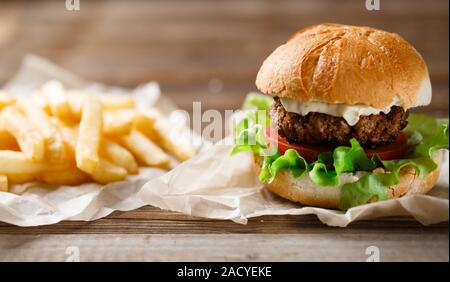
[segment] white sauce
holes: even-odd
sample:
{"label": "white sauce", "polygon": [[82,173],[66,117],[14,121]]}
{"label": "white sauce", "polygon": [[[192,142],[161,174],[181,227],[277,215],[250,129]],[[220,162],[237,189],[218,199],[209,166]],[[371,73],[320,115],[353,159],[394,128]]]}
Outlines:
{"label": "white sauce", "polygon": [[[317,112],[344,118],[349,125],[352,126],[356,124],[359,120],[360,116],[365,116],[373,114],[385,113],[389,113],[392,106],[403,106],[403,102],[398,97],[394,97],[393,101],[386,107],[382,108],[375,108],[359,104],[352,105],[344,104],[332,104],[318,101],[304,102],[300,102],[290,99],[284,98],[280,98],[282,104],[286,111],[300,114],[301,115],[306,115],[311,112]],[[431,84],[428,78],[423,80],[417,94],[415,102],[410,106],[413,107],[428,105],[431,101]]]}

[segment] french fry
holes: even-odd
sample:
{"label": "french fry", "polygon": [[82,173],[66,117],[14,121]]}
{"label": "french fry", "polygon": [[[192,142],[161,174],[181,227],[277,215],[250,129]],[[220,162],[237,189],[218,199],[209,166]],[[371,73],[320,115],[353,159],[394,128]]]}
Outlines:
{"label": "french fry", "polygon": [[16,151],[20,150],[19,146],[14,136],[10,134],[10,133],[2,129],[2,125],[0,123],[0,150],[11,150]]}
{"label": "french fry", "polygon": [[[112,95],[102,94],[100,96],[100,100],[103,106],[104,110],[114,110],[131,109],[135,109],[135,101],[133,97],[124,95]],[[70,105],[71,111],[74,117],[81,117],[81,112],[83,104],[84,97],[91,95],[87,92],[78,90],[68,90],[67,93],[68,100]]]}
{"label": "french fry", "polygon": [[135,107],[135,98],[130,95],[110,95],[104,94],[100,96],[100,98],[104,108],[107,110],[128,109],[134,109]]}
{"label": "french fry", "polygon": [[45,147],[45,143],[43,137],[37,129],[32,126],[23,114],[18,111],[15,107],[11,106],[4,109],[1,113],[1,124],[4,129],[14,136],[25,155],[28,158],[35,161],[39,161],[44,159]]}
{"label": "french fry", "polygon": [[67,90],[67,95],[69,106],[71,110],[72,117],[74,120],[78,120],[81,118],[83,105],[84,101],[87,96],[85,92],[77,90]]}
{"label": "french fry", "polygon": [[[154,134],[155,118],[144,113],[139,112],[135,114],[133,121],[133,126],[146,135],[144,131],[148,131],[150,136],[151,135],[155,135]],[[156,136],[151,136],[154,137]]]}
{"label": "french fry", "polygon": [[69,158],[71,157],[75,160],[75,155],[77,140],[77,129],[74,128],[70,126],[58,119],[54,117],[50,117],[50,121],[60,133],[66,148],[67,153]]}
{"label": "french fry", "polygon": [[64,144],[65,144],[68,156],[68,159],[74,161],[76,166],[76,150],[77,142],[78,130],[78,126],[75,126],[69,125],[56,118],[52,118],[51,121],[59,131],[63,139]]}
{"label": "french fry", "polygon": [[[52,115],[52,110],[51,112],[50,106],[46,98],[42,95],[37,94],[32,96],[32,99],[35,104],[35,106],[39,108],[44,111],[47,115]],[[39,93],[38,91],[37,93]]]}
{"label": "french fry", "polygon": [[[69,185],[74,185],[89,181],[89,176],[76,168],[75,166],[59,165],[51,165],[44,163],[35,163],[26,159],[21,152],[16,152],[0,151],[0,165],[4,162],[9,162],[12,167],[10,168],[1,168],[2,174],[5,174],[11,183],[21,184],[37,179],[47,183],[60,185],[64,184]],[[20,174],[16,172],[20,170]]]}
{"label": "french fry", "polygon": [[104,184],[125,179],[127,175],[127,171],[123,168],[116,165],[105,159],[101,158],[100,159],[96,169],[91,175],[91,176],[96,182]]}
{"label": "french fry", "polygon": [[80,170],[74,166],[73,167],[69,167],[63,170],[46,171],[38,175],[37,178],[39,180],[50,184],[59,185],[77,185],[81,184],[90,180],[90,177],[85,173]]}
{"label": "french fry", "polygon": [[21,109],[25,114],[30,122],[40,133],[43,136],[46,143],[46,152],[48,156],[48,160],[51,162],[63,162],[66,158],[65,146],[64,146],[62,138],[60,134],[53,126],[50,121],[49,117],[44,110],[36,106],[33,102],[28,100],[20,99],[18,103]]}
{"label": "french fry", "polygon": [[133,126],[141,132],[147,137],[154,141],[159,143],[160,142],[160,138],[157,134],[156,130],[154,129],[155,125],[155,118],[154,116],[142,113],[140,113],[135,116],[135,118],[133,122]]}
{"label": "french fry", "polygon": [[0,175],[0,192],[7,192],[8,190],[8,178],[4,175]]}
{"label": "french fry", "polygon": [[59,170],[63,169],[68,165],[60,164],[55,164],[40,162],[36,162],[31,160],[27,158],[23,152],[11,151],[6,150],[2,150],[0,153],[0,174],[25,174],[36,174],[44,171]]}
{"label": "french fry", "polygon": [[70,107],[65,90],[63,86],[60,82],[56,81],[50,81],[41,86],[40,94],[45,98],[49,106],[50,110],[53,115],[63,119],[70,119],[72,116]]}
{"label": "french fry", "polygon": [[6,92],[0,90],[0,110],[9,105],[13,104],[15,101],[15,99],[7,94]]}
{"label": "french fry", "polygon": [[84,102],[77,140],[76,151],[76,159],[77,167],[83,171],[89,173],[94,173],[99,162],[99,145],[101,140],[102,124],[103,117],[102,110],[102,106],[98,99],[89,95]]}
{"label": "french fry", "polygon": [[133,174],[138,173],[138,166],[135,159],[131,153],[120,145],[114,142],[107,139],[102,140],[101,152],[104,156],[114,164],[118,166],[122,167],[126,169],[128,173]]}
{"label": "french fry", "polygon": [[[177,134],[171,134],[172,131],[178,130],[177,128],[170,124],[168,120],[156,109],[151,109],[139,115],[135,119],[134,126],[146,136],[154,141],[166,151],[172,154],[180,160],[186,160],[192,158],[197,152],[189,140],[181,138],[176,138]],[[154,122],[149,122],[150,119]]]}
{"label": "french fry", "polygon": [[111,135],[123,135],[128,134],[131,130],[133,124],[133,120],[136,114],[135,110],[126,109],[124,110],[108,110],[104,111],[103,116],[103,133]]}
{"label": "french fry", "polygon": [[156,110],[148,112],[139,112],[136,108],[135,96],[129,95],[112,95],[108,93],[92,93],[81,90],[66,90],[59,81],[50,81],[42,86],[35,94],[25,98],[13,98],[0,90],[0,191],[6,191],[12,183],[20,184],[37,180],[56,185],[76,185],[90,181],[94,181],[104,184],[125,179],[128,174],[135,174],[139,172],[139,165],[168,168],[170,164],[170,157],[164,150],[180,159],[190,158],[196,151],[184,143],[179,144],[178,136],[171,138],[168,134],[175,126]]}
{"label": "french fry", "polygon": [[28,182],[35,180],[36,176],[36,174],[28,173],[10,173],[6,175],[10,183],[22,184]]}
{"label": "french fry", "polygon": [[[127,174],[127,170],[124,168],[116,165],[104,158],[109,158],[121,163],[125,167],[126,167],[132,171],[134,170],[132,160],[134,160],[133,156],[130,157],[125,155],[131,154],[123,148],[118,148],[119,145],[109,141],[107,146],[104,145],[106,141],[102,140],[102,148],[101,150],[105,157],[99,155],[99,161],[94,172],[88,174],[95,180],[100,183],[106,183],[114,181],[123,180]],[[75,128],[71,128],[60,121],[61,120],[54,119],[52,121],[59,129],[68,148],[68,152],[75,152],[77,143],[75,140],[77,139],[77,133]],[[125,156],[129,160],[127,161],[115,159],[120,156]]]}
{"label": "french fry", "polygon": [[138,161],[143,164],[149,166],[154,166],[164,168],[169,168],[170,160],[167,154],[163,151],[143,134],[134,128],[128,135],[118,137],[119,142],[134,154]]}

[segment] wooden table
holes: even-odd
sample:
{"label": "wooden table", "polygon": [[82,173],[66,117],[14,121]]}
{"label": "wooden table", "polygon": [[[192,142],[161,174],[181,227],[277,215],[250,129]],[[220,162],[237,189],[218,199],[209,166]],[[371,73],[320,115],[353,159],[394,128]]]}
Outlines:
{"label": "wooden table", "polygon": [[[431,106],[418,110],[441,117],[448,117],[448,0],[417,1],[381,1],[381,11],[366,11],[364,0],[346,1],[277,1],[263,0],[210,2],[205,0],[189,1],[93,1],[81,0],[81,10],[77,12],[65,11],[64,1],[8,1],[0,3],[0,83],[6,82],[16,71],[23,56],[28,53],[41,55],[89,79],[115,85],[130,87],[152,80],[160,82],[164,94],[171,98],[183,109],[190,110],[194,101],[201,101],[203,109],[237,109],[247,92],[255,89],[254,81],[257,70],[265,57],[299,27],[321,22],[336,22],[374,26],[401,34],[416,47],[428,63],[433,85],[434,96]],[[106,218],[91,222],[64,222],[50,226],[22,228],[0,223],[0,260],[47,260],[62,261],[73,258],[73,254],[79,252],[80,261],[101,260],[163,260],[239,260],[296,260],[300,261],[347,260],[365,261],[367,247],[374,246],[379,247],[381,260],[440,261],[449,259],[448,223],[424,227],[410,219],[392,218],[356,223],[347,228],[333,228],[324,226],[313,216],[267,216],[250,220],[249,225],[240,225],[230,222],[195,218],[150,207],[146,207],[130,212],[116,212]]]}
{"label": "wooden table", "polygon": [[354,223],[348,228],[338,228],[326,227],[313,216],[266,216],[253,219],[246,225],[241,225],[227,221],[220,221],[189,217],[181,214],[163,211],[152,207],[147,207],[131,212],[115,212],[109,217],[92,222],[64,222],[50,226],[27,228],[20,228],[0,223],[0,260],[48,260],[63,261],[70,258],[73,248],[78,248],[81,261],[180,261],[184,260],[195,261],[334,261],[365,261],[368,257],[365,250],[372,245],[380,249],[380,261],[439,261],[448,260],[448,223],[425,227],[409,219],[396,218]]}

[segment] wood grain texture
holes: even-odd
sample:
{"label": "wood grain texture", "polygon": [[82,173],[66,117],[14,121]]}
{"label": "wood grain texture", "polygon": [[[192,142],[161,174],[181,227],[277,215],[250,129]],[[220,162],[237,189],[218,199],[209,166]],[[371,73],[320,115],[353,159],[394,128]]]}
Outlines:
{"label": "wood grain texture", "polygon": [[[202,109],[238,109],[247,92],[255,89],[254,82],[256,74],[263,60],[298,28],[321,22],[333,22],[371,26],[399,33],[416,47],[428,64],[433,85],[433,101],[430,107],[420,108],[419,111],[442,117],[448,117],[448,0],[416,0],[381,1],[381,11],[370,12],[365,9],[363,0],[283,1],[261,0],[231,1],[185,0],[163,1],[103,1],[81,0],[81,12],[65,11],[64,1],[0,1],[0,84],[6,82],[17,70],[21,60],[25,54],[32,53],[46,57],[58,64],[88,79],[114,85],[132,87],[154,79],[161,84],[163,94],[171,98],[182,108],[188,111],[192,109],[192,101],[202,101]],[[247,226],[230,222],[195,218],[150,207],[145,207],[131,212],[115,212],[106,218],[91,222],[63,222],[50,226],[22,228],[0,223],[0,261],[19,260],[39,261],[44,260],[62,261],[66,259],[65,249],[69,246],[79,246],[82,260],[141,260],[150,261],[175,260],[366,260],[365,249],[372,244],[381,247],[381,260],[401,260],[448,261],[448,223],[424,227],[411,219],[389,218],[354,223],[347,228],[326,227],[313,216],[266,216],[250,220]],[[215,90],[208,86],[213,79],[222,83],[222,87]]]}
{"label": "wood grain texture", "polygon": [[320,234],[281,234],[276,236],[264,234],[193,235],[120,235],[46,235],[42,236],[8,235],[0,235],[0,261],[65,261],[76,253],[80,261],[236,261],[365,261],[368,257],[366,251],[368,247],[374,246],[379,249],[380,261],[449,261],[448,250],[449,245],[444,234],[436,234],[427,236],[425,242],[423,236],[418,233],[393,234],[387,238],[378,234]]}
{"label": "wood grain texture", "polygon": [[431,234],[443,232],[448,230],[448,223],[443,223],[425,227],[410,218],[385,218],[369,221],[363,221],[352,223],[347,228],[327,227],[313,215],[297,216],[264,216],[250,219],[247,225],[242,225],[226,220],[221,221],[190,216],[179,213],[165,211],[154,207],[146,206],[134,211],[124,212],[114,212],[108,217],[91,222],[64,221],[54,225],[22,228],[0,222],[0,234],[33,235],[56,234],[234,234],[298,234],[319,232],[320,233],[340,233],[359,234],[363,232],[384,235],[397,233],[408,232],[418,232],[422,234]]}

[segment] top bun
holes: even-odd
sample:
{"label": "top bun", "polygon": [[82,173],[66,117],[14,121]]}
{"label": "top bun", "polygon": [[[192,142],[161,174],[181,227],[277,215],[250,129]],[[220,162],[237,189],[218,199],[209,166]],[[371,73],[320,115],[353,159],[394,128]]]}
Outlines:
{"label": "top bun", "polygon": [[299,30],[287,42],[276,49],[264,62],[257,75],[256,84],[259,90],[265,93],[304,102],[312,101],[336,104],[340,103],[352,105],[357,104],[380,109],[395,105],[407,108],[429,104],[431,100],[431,87],[427,67],[420,54],[406,41],[398,35],[373,28],[335,24],[321,24]]}

